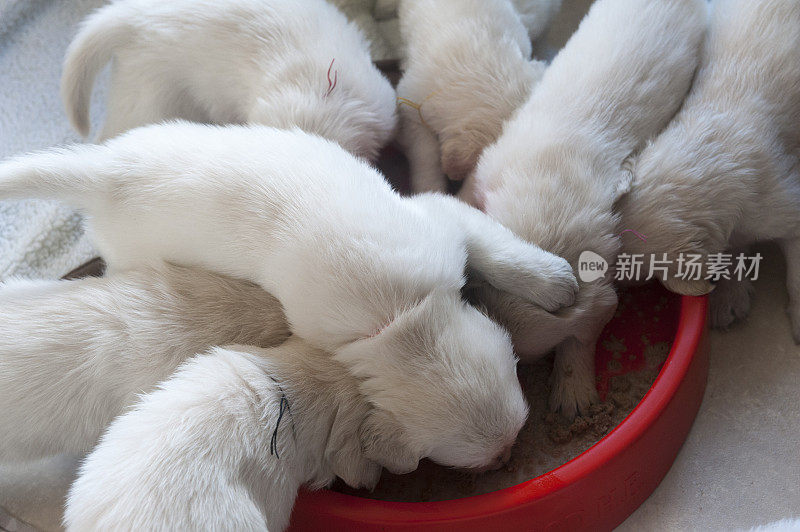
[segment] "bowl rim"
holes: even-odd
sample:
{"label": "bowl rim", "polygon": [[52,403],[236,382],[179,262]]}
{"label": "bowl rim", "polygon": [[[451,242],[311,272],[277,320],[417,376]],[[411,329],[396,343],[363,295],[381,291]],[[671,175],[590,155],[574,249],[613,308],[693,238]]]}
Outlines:
{"label": "bowl rim", "polygon": [[677,327],[672,347],[659,373],[650,389],[636,407],[609,433],[584,452],[553,470],[521,483],[488,493],[450,500],[426,502],[395,502],[364,498],[325,489],[311,492],[305,490],[301,496],[322,515],[339,516],[364,522],[380,522],[394,525],[449,522],[503,513],[517,506],[549,496],[563,488],[591,475],[610,461],[616,458],[641,437],[659,418],[677,392],[695,357],[702,347],[706,319],[707,297],[681,296],[681,301]]}

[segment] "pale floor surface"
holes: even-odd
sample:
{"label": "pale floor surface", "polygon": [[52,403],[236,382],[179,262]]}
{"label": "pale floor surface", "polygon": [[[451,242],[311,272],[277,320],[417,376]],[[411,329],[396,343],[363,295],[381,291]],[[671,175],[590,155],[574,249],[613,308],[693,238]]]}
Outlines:
{"label": "pale floor surface", "polygon": [[800,348],[794,344],[785,310],[787,300],[783,259],[778,249],[771,246],[759,249],[764,254],[762,277],[756,283],[756,293],[750,315],[746,321],[726,331],[712,331],[710,335],[710,368],[708,384],[702,406],[689,436],[669,473],[653,494],[618,530],[628,532],[667,530],[727,530],[750,527],[790,517],[800,517]]}

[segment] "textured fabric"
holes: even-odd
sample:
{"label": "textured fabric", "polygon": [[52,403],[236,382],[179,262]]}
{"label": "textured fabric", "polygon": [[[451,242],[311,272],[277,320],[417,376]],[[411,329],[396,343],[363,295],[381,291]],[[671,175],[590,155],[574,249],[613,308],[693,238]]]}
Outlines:
{"label": "textured fabric", "polygon": [[[59,84],[63,55],[81,19],[93,9],[103,4],[102,0],[75,0],[54,2],[46,0],[0,0],[0,132],[0,158],[42,148],[81,140],[72,130],[62,109],[59,92]],[[96,255],[83,231],[80,217],[67,207],[51,201],[27,200],[0,202],[0,280],[13,276],[41,278],[58,278]],[[100,111],[105,82],[101,79],[95,95],[94,108]],[[99,123],[101,116],[95,116],[95,124]]]}

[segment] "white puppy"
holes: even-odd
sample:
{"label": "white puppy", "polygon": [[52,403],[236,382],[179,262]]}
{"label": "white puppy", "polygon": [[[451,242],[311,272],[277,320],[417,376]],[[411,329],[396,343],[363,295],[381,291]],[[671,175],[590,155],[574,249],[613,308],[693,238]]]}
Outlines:
{"label": "white puppy", "polygon": [[407,49],[403,76],[397,88],[401,121],[400,140],[409,159],[412,189],[418,192],[447,190],[447,178],[461,180],[473,171],[482,150],[497,139],[504,123],[527,98],[531,89],[540,78],[545,68],[544,63],[531,60],[531,41],[511,0],[402,0],[399,7],[401,29]]}
{"label": "white puppy", "polygon": [[[475,174],[479,198],[473,198],[486,212],[528,241],[566,258],[577,269],[581,252],[592,251],[613,264],[619,247],[617,218],[612,211],[613,204],[628,188],[631,174],[623,168],[623,161],[663,128],[677,110],[689,88],[706,24],[706,9],[703,0],[598,0],[548,69],[529,100],[505,126],[501,138],[483,153]],[[586,408],[596,396],[593,361],[596,338],[615,311],[617,299],[609,274],[604,279],[582,283],[576,303],[583,326],[575,327],[573,312],[542,321],[540,313],[512,294],[490,293],[497,287],[479,286],[473,294],[511,330],[516,351],[524,361],[536,358],[556,345],[555,374],[551,406],[569,415]]]}
{"label": "white puppy", "polygon": [[[677,260],[681,254],[702,256],[704,262],[710,255],[727,251],[740,252],[756,241],[774,239],[781,241],[786,258],[790,309],[795,339],[800,343],[800,175],[798,168],[800,132],[800,3],[792,0],[719,0],[713,4],[712,23],[699,72],[683,108],[665,131],[649,145],[634,162],[635,184],[629,196],[620,206],[624,225],[646,235],[646,242],[636,239],[626,240],[625,252],[668,257],[673,262],[663,284],[677,293],[697,295],[709,292],[713,287],[705,271],[698,280],[677,277]],[[724,327],[747,313],[750,303],[751,283],[723,279],[711,296],[713,325]]]}
{"label": "white puppy", "polygon": [[294,337],[278,347],[266,350],[253,347],[216,348],[190,360],[127,413],[115,420],[93,452],[86,458],[69,493],[64,520],[68,530],[267,530],[278,532],[287,527],[298,488],[304,484],[320,489],[339,475],[357,486],[373,487],[380,474],[380,467],[362,460],[360,444],[371,444],[370,413],[372,409],[359,393],[355,381],[340,364]]}
{"label": "white puppy", "polygon": [[329,141],[310,135],[259,126],[214,127],[181,122],[141,128],[99,146],[84,145],[12,159],[0,165],[0,197],[38,196],[64,199],[88,212],[97,247],[113,272],[166,261],[202,267],[257,283],[281,300],[293,331],[314,346],[330,351],[364,381],[363,392],[389,412],[383,419],[388,444],[400,441],[407,453],[379,452],[383,465],[396,472],[412,471],[422,455],[446,465],[465,467],[497,465],[511,445],[528,412],[515,372],[516,362],[507,333],[479,311],[463,302],[460,296],[466,266],[500,289],[510,291],[551,311],[572,303],[577,286],[568,262],[524,242],[477,210],[445,197],[400,198],[375,170]]}
{"label": "white puppy", "polygon": [[288,337],[288,326],[278,301],[256,285],[192,269],[167,266],[109,276],[71,281],[38,281],[12,280],[0,286],[0,456],[0,461],[28,459],[65,452],[79,454],[89,451],[110,421],[133,403],[137,395],[147,391],[171,374],[184,360],[214,345],[236,342],[265,346],[276,345]]}
{"label": "white puppy", "polygon": [[106,124],[100,136],[102,140],[139,126],[176,118],[212,123],[258,123],[284,128],[297,127],[335,141],[356,155],[373,159],[392,134],[396,123],[395,96],[392,87],[370,61],[369,47],[358,29],[337,9],[323,0],[180,0],[165,2],[158,0],[117,0],[89,17],[67,52],[62,81],[62,94],[68,115],[77,131],[88,135],[90,91],[96,74],[110,59],[114,60]]}

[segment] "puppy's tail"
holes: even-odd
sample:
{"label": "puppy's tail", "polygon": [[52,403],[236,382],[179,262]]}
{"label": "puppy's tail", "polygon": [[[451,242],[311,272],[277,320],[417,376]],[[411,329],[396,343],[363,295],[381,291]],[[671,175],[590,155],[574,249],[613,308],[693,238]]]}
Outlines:
{"label": "puppy's tail", "polygon": [[88,135],[90,127],[89,112],[92,89],[97,74],[112,58],[116,50],[130,41],[134,33],[134,29],[123,11],[119,10],[118,6],[111,5],[100,9],[84,21],[79,32],[67,50],[61,83],[61,96],[68,116],[74,128],[84,137]]}
{"label": "puppy's tail", "polygon": [[19,199],[28,198],[61,199],[79,208],[85,207],[90,199],[96,197],[102,186],[102,175],[108,173],[114,163],[108,156],[108,148],[101,145],[77,145],[72,147],[47,150],[16,157],[0,162],[0,199]]}

